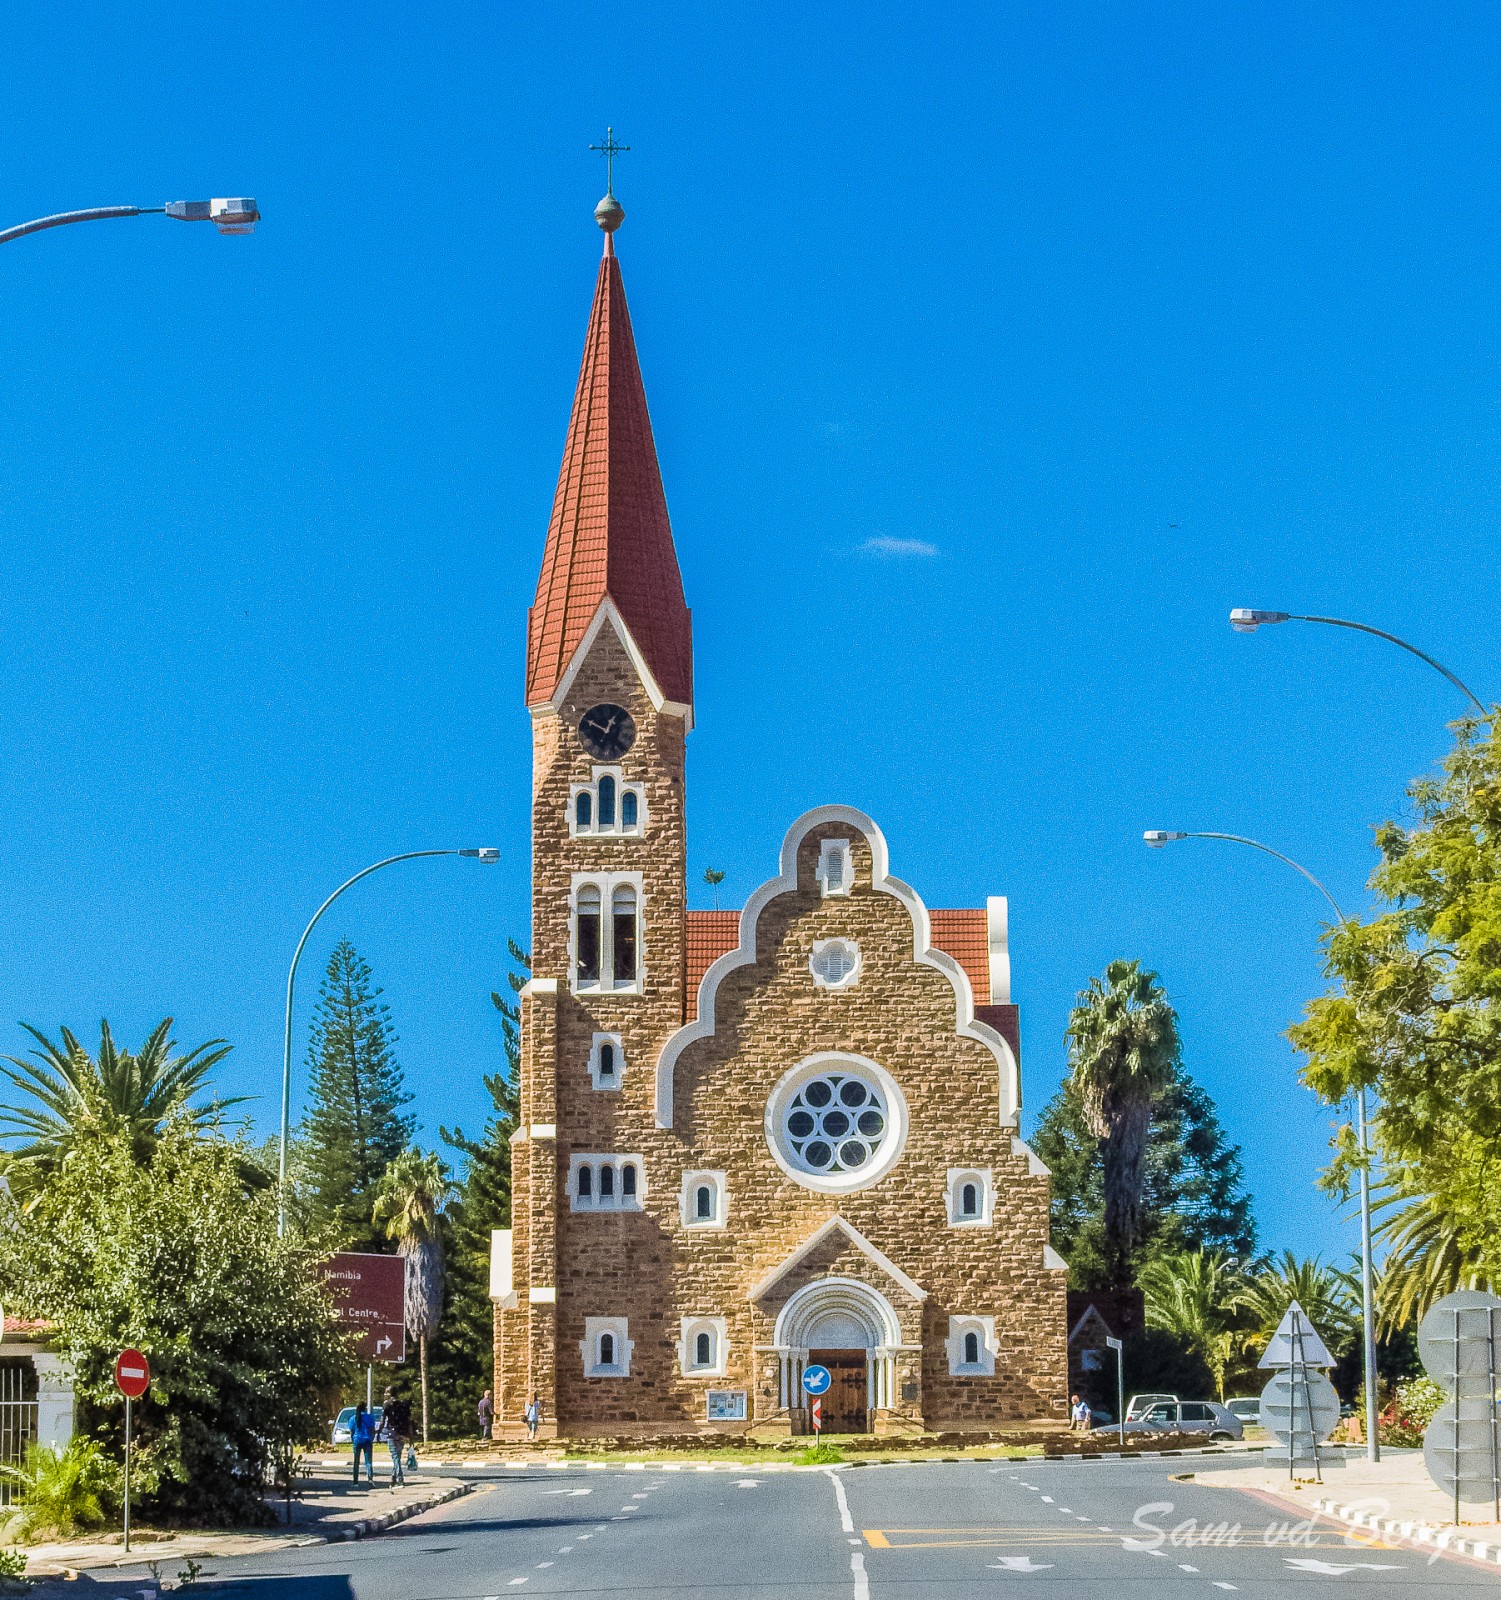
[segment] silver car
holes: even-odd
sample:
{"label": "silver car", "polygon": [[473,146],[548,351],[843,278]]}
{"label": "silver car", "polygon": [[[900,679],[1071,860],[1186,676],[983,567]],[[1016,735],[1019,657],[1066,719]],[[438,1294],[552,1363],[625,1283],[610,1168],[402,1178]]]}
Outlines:
{"label": "silver car", "polygon": [[1227,1442],[1244,1438],[1244,1428],[1240,1419],[1227,1407],[1216,1402],[1184,1401],[1163,1401],[1151,1405],[1141,1417],[1126,1421],[1125,1428],[1126,1433],[1189,1434],[1205,1434],[1211,1442]]}
{"label": "silver car", "polygon": [[[331,1425],[331,1443],[348,1445],[352,1443],[352,1426],[357,1410],[356,1406],[345,1406]],[[376,1405],[372,1411],[376,1432],[378,1433],[383,1414],[383,1406]]]}

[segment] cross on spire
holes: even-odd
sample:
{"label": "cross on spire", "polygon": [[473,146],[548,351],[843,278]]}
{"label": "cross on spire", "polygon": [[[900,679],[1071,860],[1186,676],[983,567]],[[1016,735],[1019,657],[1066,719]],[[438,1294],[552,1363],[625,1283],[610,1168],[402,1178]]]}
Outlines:
{"label": "cross on spire", "polygon": [[629,152],[631,147],[620,144],[614,139],[613,128],[608,127],[604,142],[590,146],[591,151],[601,154],[607,161],[607,196],[613,196],[613,162],[617,154]]}

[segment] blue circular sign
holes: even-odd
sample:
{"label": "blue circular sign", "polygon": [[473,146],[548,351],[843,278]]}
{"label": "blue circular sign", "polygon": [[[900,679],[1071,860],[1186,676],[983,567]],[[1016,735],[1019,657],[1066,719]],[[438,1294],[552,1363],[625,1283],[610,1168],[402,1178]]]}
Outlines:
{"label": "blue circular sign", "polygon": [[832,1378],[828,1369],[821,1365],[815,1364],[807,1367],[803,1373],[802,1386],[809,1395],[815,1396],[824,1394],[831,1386]]}

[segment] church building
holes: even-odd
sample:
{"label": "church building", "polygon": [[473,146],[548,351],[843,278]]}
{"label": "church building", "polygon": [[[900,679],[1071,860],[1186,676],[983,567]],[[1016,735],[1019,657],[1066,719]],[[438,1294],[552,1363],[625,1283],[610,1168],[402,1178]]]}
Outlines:
{"label": "church building", "polygon": [[685,747],[695,721],[692,634],[613,237],[624,213],[611,193],[595,212],[606,237],[527,640],[525,700],[533,736],[533,973],[521,996],[520,1112],[513,1140],[513,1226],[492,1239],[496,1437],[515,1436],[530,1398],[540,1403],[545,1438],[800,1433],[810,1425],[804,1370],[821,1364],[832,1378],[819,1403],[824,1432],[974,1432],[1065,1415],[1067,1267],[1049,1245],[1049,1173],[1020,1137],[1019,1040],[1003,897],[972,908],[932,909],[894,871],[875,820],[846,803],[819,806],[767,841],[767,879],[739,912],[687,909]]}

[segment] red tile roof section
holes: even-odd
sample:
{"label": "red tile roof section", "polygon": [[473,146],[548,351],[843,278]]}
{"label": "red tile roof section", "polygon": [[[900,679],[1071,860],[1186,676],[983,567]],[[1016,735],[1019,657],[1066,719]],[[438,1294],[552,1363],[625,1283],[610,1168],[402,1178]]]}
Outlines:
{"label": "red tile roof section", "polygon": [[535,601],[529,616],[526,703],[533,706],[552,697],[605,596],[614,602],[665,698],[692,704],[691,623],[682,585],[618,260],[608,249],[601,263]]}
{"label": "red tile roof section", "polygon": [[985,909],[929,909],[932,946],[954,958],[967,973],[976,1005],[987,1005],[990,999],[988,921]]}
{"label": "red tile roof section", "polygon": [[[955,958],[968,974],[977,1007],[988,1006],[990,994],[987,914],[984,909],[929,910],[933,946]],[[686,917],[686,997],[689,1021],[697,1016],[698,986],[707,970],[719,956],[734,948],[738,941],[739,911],[688,911]]]}

